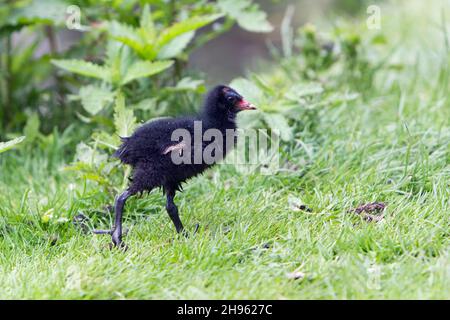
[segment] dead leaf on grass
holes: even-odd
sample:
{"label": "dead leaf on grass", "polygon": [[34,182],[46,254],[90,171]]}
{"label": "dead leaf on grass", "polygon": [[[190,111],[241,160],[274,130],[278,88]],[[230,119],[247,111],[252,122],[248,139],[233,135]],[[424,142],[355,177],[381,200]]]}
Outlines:
{"label": "dead leaf on grass", "polygon": [[[386,208],[386,204],[381,202],[375,202],[371,203],[365,204],[359,206],[355,209],[352,211],[359,215],[365,220],[369,222],[379,222],[383,220],[384,219],[384,215],[383,213]],[[377,214],[372,214],[375,213]]]}

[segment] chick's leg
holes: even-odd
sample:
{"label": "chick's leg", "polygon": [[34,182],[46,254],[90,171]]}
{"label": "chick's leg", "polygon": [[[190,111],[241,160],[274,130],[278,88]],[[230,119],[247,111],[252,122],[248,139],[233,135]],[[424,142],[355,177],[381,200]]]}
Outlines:
{"label": "chick's leg", "polygon": [[177,232],[178,233],[183,232],[184,228],[178,214],[178,209],[174,202],[175,191],[170,190],[166,192],[166,198],[167,200],[166,205],[166,209],[170,218],[174,224]]}
{"label": "chick's leg", "polygon": [[92,230],[96,234],[108,234],[112,236],[112,244],[115,246],[126,247],[122,241],[122,234],[123,236],[122,227],[122,219],[124,206],[126,201],[129,197],[134,194],[127,190],[117,197],[115,203],[115,223],[112,230]]}
{"label": "chick's leg", "polygon": [[118,197],[117,198],[115,204],[115,222],[114,226],[112,230],[112,241],[115,246],[122,246],[124,245],[122,241],[122,222],[123,210],[126,202],[128,198],[132,195],[130,191],[125,191]]}
{"label": "chick's leg", "polygon": [[[189,234],[186,230],[185,230],[183,226],[179,216],[178,209],[174,202],[175,191],[173,191],[169,189],[166,194],[167,198],[166,207],[166,209],[171,219],[175,226],[177,233],[181,233],[188,238]],[[198,223],[195,227],[194,234],[196,234],[198,230],[199,226]]]}

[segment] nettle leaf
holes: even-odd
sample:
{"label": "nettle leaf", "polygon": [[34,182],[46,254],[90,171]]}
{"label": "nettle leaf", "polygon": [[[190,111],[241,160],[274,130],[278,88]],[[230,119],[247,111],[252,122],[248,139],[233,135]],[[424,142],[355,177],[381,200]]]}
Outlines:
{"label": "nettle leaf", "polygon": [[130,108],[134,110],[140,110],[147,111],[151,110],[156,109],[157,105],[157,100],[159,100],[155,97],[151,97],[153,98],[147,98],[142,100],[135,104],[129,105],[129,109]]}
{"label": "nettle leaf", "polygon": [[189,32],[194,31],[204,26],[205,26],[223,16],[223,14],[215,14],[211,15],[199,16],[192,17],[176,23],[162,31],[160,35],[157,40],[156,47],[160,49],[176,38],[181,35]]}
{"label": "nettle leaf", "polygon": [[251,112],[245,113],[247,112],[243,112],[241,113],[240,113],[237,120],[238,122],[238,127],[241,128],[260,128],[264,126],[263,122],[264,120],[264,113],[262,112]]}
{"label": "nettle leaf", "polygon": [[299,84],[294,86],[287,92],[285,96],[286,98],[291,100],[295,100],[309,96],[313,96],[321,94],[324,90],[321,84],[317,83],[312,83],[308,84]]}
{"label": "nettle leaf", "polygon": [[100,79],[109,82],[111,77],[111,74],[109,68],[102,66],[87,61],[72,59],[70,60],[52,60],[51,62],[58,67],[65,70],[78,74],[85,76]]}
{"label": "nettle leaf", "polygon": [[79,92],[79,96],[81,100],[82,105],[85,110],[92,115],[96,115],[98,113],[109,103],[113,102],[115,94],[107,89],[92,85],[88,85],[81,88]]}
{"label": "nettle leaf", "polygon": [[114,150],[118,148],[119,140],[119,139],[116,135],[112,135],[108,132],[104,131],[98,131],[94,133],[93,132],[92,138],[95,142],[97,144],[100,146],[106,147],[110,149],[114,149]]}
{"label": "nettle leaf", "polygon": [[127,25],[119,23],[115,21],[111,22],[109,30],[113,38],[132,48],[138,55],[147,60],[154,60],[155,58],[164,59],[172,58],[180,54],[185,48],[195,35],[194,31],[206,25],[223,16],[223,14],[217,14],[192,17],[176,23],[162,31],[158,37],[156,31],[150,12],[149,6],[145,5],[140,22],[141,26],[137,29]]}
{"label": "nettle leaf", "polygon": [[27,137],[27,141],[29,142],[33,142],[39,135],[39,131],[40,123],[39,117],[37,113],[33,113],[32,115],[28,117],[26,124],[23,130],[23,134]]}
{"label": "nettle leaf", "polygon": [[11,149],[12,148],[23,141],[25,138],[25,136],[21,136],[21,137],[16,138],[12,140],[5,142],[0,142],[0,153],[4,152]]}
{"label": "nettle leaf", "polygon": [[117,22],[118,21],[114,21],[109,23],[109,31],[112,37],[116,40],[130,47],[137,53],[142,56],[144,54],[144,50],[145,44],[141,37],[138,30],[131,26]]}
{"label": "nettle leaf", "polygon": [[355,92],[347,92],[343,93],[339,92],[335,92],[327,96],[323,102],[326,106],[326,104],[334,106],[338,105],[355,100],[360,97],[360,94]]}
{"label": "nettle leaf", "polygon": [[276,130],[279,134],[282,140],[287,141],[291,140],[293,136],[293,131],[291,127],[289,125],[287,119],[283,115],[275,113],[265,113],[264,115],[264,119],[267,124],[272,130]]}
{"label": "nettle leaf", "polygon": [[168,68],[173,64],[173,61],[158,61],[154,62],[144,61],[139,61],[132,64],[128,69],[126,74],[122,80],[121,84],[124,85],[136,79],[150,76],[159,73]]}
{"label": "nettle leaf", "polygon": [[79,161],[79,162],[93,165],[98,166],[107,161],[108,156],[105,154],[100,153],[96,150],[89,146],[83,142],[82,142],[78,144],[76,148],[75,161]]}
{"label": "nettle leaf", "polygon": [[119,37],[128,38],[133,41],[140,43],[141,39],[136,29],[132,26],[125,24],[119,22],[114,20],[108,23],[108,29],[111,35],[115,37]]}
{"label": "nettle leaf", "polygon": [[48,0],[44,1],[40,0],[35,0],[30,3],[27,3],[20,8],[12,12],[8,19],[7,23],[11,25],[30,24],[38,23],[49,24],[54,24],[61,25],[66,22],[66,13],[67,7],[71,4],[67,1],[59,0]]}
{"label": "nettle leaf", "polygon": [[114,122],[116,129],[116,133],[121,137],[126,137],[130,136],[135,128],[137,127],[136,118],[133,113],[133,110],[125,107],[125,99],[122,93],[117,95],[116,104],[114,110]]}
{"label": "nettle leaf", "polygon": [[[30,45],[28,46],[18,46],[17,45],[16,50],[14,50],[11,68],[13,73],[18,73],[22,71],[30,62],[31,61],[33,61],[33,56],[41,41],[37,40]],[[0,51],[1,53],[1,48]]]}
{"label": "nettle leaf", "polygon": [[252,103],[257,104],[261,102],[264,96],[263,92],[256,84],[251,81],[244,78],[236,78],[230,83],[230,87],[234,89],[241,94],[244,98]]}
{"label": "nettle leaf", "polygon": [[246,30],[253,32],[269,32],[273,31],[273,27],[267,20],[267,14],[259,9],[258,5],[253,4],[251,0],[219,0],[217,4],[221,10],[232,18],[236,20],[239,26]]}
{"label": "nettle leaf", "polygon": [[157,58],[160,59],[169,59],[177,56],[182,53],[189,43],[193,38],[195,36],[195,32],[191,30],[191,32],[186,33],[177,37],[164,46],[159,50]]}
{"label": "nettle leaf", "polygon": [[267,16],[266,12],[260,11],[246,11],[248,12],[243,12],[237,22],[239,26],[248,31],[255,32],[267,33],[273,31],[273,26],[266,20]]}
{"label": "nettle leaf", "polygon": [[179,81],[175,87],[168,88],[169,90],[174,91],[194,91],[202,89],[205,80],[193,79],[190,77],[184,77]]}
{"label": "nettle leaf", "polygon": [[144,36],[145,40],[149,42],[153,42],[155,40],[156,36],[156,31],[150,10],[150,5],[146,4],[143,9],[142,15],[140,19],[140,29],[144,31]]}
{"label": "nettle leaf", "polygon": [[130,48],[119,42],[115,41],[109,41],[107,45],[106,56],[107,56],[106,63],[109,66],[111,74],[111,83],[115,85],[120,84],[123,76],[127,71],[133,59],[130,52],[131,50]]}

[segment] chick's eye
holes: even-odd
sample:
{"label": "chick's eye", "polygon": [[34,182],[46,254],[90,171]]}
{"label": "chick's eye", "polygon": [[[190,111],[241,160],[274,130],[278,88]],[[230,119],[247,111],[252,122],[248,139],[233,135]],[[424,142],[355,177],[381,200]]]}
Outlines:
{"label": "chick's eye", "polygon": [[234,103],[236,99],[234,99],[236,98],[232,96],[228,96],[227,99],[228,102],[233,103]]}

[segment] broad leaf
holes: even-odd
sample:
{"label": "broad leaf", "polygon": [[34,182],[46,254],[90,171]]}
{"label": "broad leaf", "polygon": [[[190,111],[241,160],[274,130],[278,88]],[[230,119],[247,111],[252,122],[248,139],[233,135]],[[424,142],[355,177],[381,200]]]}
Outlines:
{"label": "broad leaf", "polygon": [[124,85],[136,79],[150,76],[159,73],[168,68],[173,64],[173,61],[158,61],[154,62],[144,61],[137,61],[130,66],[125,76],[122,80],[121,84]]}
{"label": "broad leaf", "polygon": [[115,135],[111,135],[109,132],[105,131],[97,131],[92,135],[92,139],[97,143],[99,147],[107,147],[107,148],[116,150],[117,149],[120,142],[119,137]]}
{"label": "broad leaf", "polygon": [[62,69],[78,74],[85,76],[90,77],[101,79],[107,82],[110,82],[111,75],[110,71],[107,67],[98,65],[93,63],[81,60],[71,59],[73,60],[52,60],[52,63]]}
{"label": "broad leaf", "polygon": [[25,138],[25,136],[21,136],[21,137],[16,138],[7,142],[0,142],[0,153],[4,152],[12,148],[16,145],[23,141]]}
{"label": "broad leaf", "polygon": [[158,38],[157,42],[156,47],[161,48],[166,45],[171,41],[181,35],[189,32],[194,31],[214,21],[223,16],[223,14],[212,14],[214,15],[198,16],[192,17],[180,22],[176,23],[164,30],[162,32]]}
{"label": "broad leaf", "polygon": [[118,87],[122,79],[123,75],[125,75],[129,67],[132,62],[133,58],[130,53],[131,49],[123,44],[119,42],[115,41],[109,41],[107,45],[107,52],[106,50],[107,58],[105,64],[110,68],[111,76],[111,83]]}
{"label": "broad leaf", "polygon": [[237,21],[238,25],[244,29],[248,31],[255,32],[267,33],[273,31],[273,27],[266,19],[266,13],[261,11],[250,11],[242,13]]}
{"label": "broad leaf", "polygon": [[81,88],[79,92],[79,96],[81,100],[83,108],[91,115],[95,115],[101,111],[107,104],[113,102],[114,98],[114,93],[104,88],[92,85],[88,85]]}
{"label": "broad leaf", "polygon": [[240,94],[247,100],[252,103],[256,104],[260,103],[263,97],[263,91],[255,84],[251,81],[248,80],[244,78],[238,78],[234,80],[230,83],[230,87],[234,89]]}
{"label": "broad leaf", "polygon": [[202,27],[223,16],[223,14],[217,14],[192,17],[176,23],[162,31],[157,38],[155,27],[151,18],[149,7],[145,6],[140,22],[141,24],[140,28],[136,29],[125,24],[121,24],[115,21],[110,23],[110,34],[117,40],[132,48],[138,55],[147,60],[153,60],[157,57],[160,59],[166,59],[174,57],[182,52],[194,35],[193,31]]}
{"label": "broad leaf", "polygon": [[153,42],[156,37],[156,31],[153,20],[151,15],[150,8],[148,4],[146,4],[143,9],[142,14],[140,21],[140,29],[145,32],[144,33],[143,35],[146,42]]}
{"label": "broad leaf", "polygon": [[159,100],[155,97],[151,97],[153,98],[147,98],[138,102],[138,103],[131,105],[128,107],[134,110],[142,110],[144,111],[155,110],[157,106],[157,100]]}
{"label": "broad leaf", "polygon": [[114,111],[114,122],[117,134],[121,137],[126,137],[130,136],[137,125],[135,116],[132,109],[127,109],[125,106],[125,99],[123,94],[118,94]]}
{"label": "broad leaf", "polygon": [[143,46],[142,40],[136,29],[134,27],[124,24],[115,21],[108,23],[110,34],[119,41],[131,47],[135,50],[141,50]]}
{"label": "broad leaf", "polygon": [[283,115],[275,113],[265,113],[264,115],[264,119],[267,124],[272,130],[276,130],[276,131],[280,136],[282,140],[287,141],[291,140],[293,136],[292,128],[289,125],[287,120]]}
{"label": "broad leaf", "polygon": [[241,128],[260,128],[264,126],[263,122],[264,118],[264,113],[262,112],[243,112],[239,113],[237,121],[238,121],[238,127]]}
{"label": "broad leaf", "polygon": [[186,33],[177,37],[161,48],[158,53],[158,59],[168,59],[173,58],[179,55],[184,50],[195,35],[195,34],[196,33],[193,31]]}
{"label": "broad leaf", "polygon": [[204,80],[193,79],[189,77],[184,77],[179,81],[175,87],[171,87],[167,89],[174,91],[195,91],[204,89]]}
{"label": "broad leaf", "polygon": [[23,134],[27,137],[27,142],[32,142],[38,137],[39,133],[40,122],[38,114],[36,112],[29,116],[28,118],[25,126],[23,130]]}
{"label": "broad leaf", "polygon": [[298,84],[292,87],[286,94],[286,98],[292,100],[296,100],[304,97],[317,95],[322,93],[324,90],[322,86],[318,83],[311,83],[309,84]]}
{"label": "broad leaf", "polygon": [[44,1],[40,0],[34,0],[29,3],[24,3],[23,7],[13,10],[12,14],[8,18],[7,24],[14,25],[22,25],[38,23],[50,24],[54,24],[61,25],[65,23],[66,19],[66,12],[67,8],[70,4],[70,2],[61,0],[48,0]]}
{"label": "broad leaf", "polygon": [[253,32],[270,32],[273,30],[273,26],[267,21],[267,14],[259,9],[257,5],[253,4],[251,0],[219,0],[218,5],[221,10],[232,18],[236,20],[239,26],[246,30]]}
{"label": "broad leaf", "polygon": [[143,27],[136,29],[134,27],[123,24],[114,21],[110,23],[110,33],[114,39],[128,46],[141,57],[149,60],[153,60],[156,56],[156,52],[155,45],[156,41],[155,36],[155,30],[151,31],[147,30]]}
{"label": "broad leaf", "polygon": [[[14,57],[12,60],[12,63],[11,68],[13,73],[20,73],[27,66],[29,66],[30,61],[33,61],[33,56],[40,43],[39,39],[35,40],[31,45],[27,46],[17,46],[13,53]],[[0,52],[2,51],[0,48]]]}
{"label": "broad leaf", "polygon": [[93,165],[97,166],[107,161],[107,156],[108,155],[99,153],[98,151],[89,146],[83,142],[82,142],[78,144],[76,148],[75,161],[79,161],[79,162]]}

